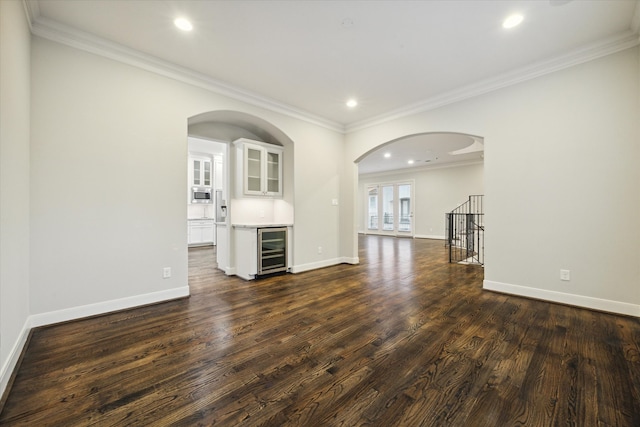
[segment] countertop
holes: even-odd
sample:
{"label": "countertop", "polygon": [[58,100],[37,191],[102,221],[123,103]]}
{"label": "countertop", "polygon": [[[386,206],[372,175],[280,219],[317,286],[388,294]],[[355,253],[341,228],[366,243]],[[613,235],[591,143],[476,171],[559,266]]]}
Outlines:
{"label": "countertop", "polygon": [[200,218],[188,218],[188,221],[194,221],[211,220],[215,220],[215,218],[209,217],[204,217]]}
{"label": "countertop", "polygon": [[291,227],[294,225],[292,224],[284,224],[262,223],[254,223],[244,224],[234,223],[231,227],[238,228],[258,228],[279,227]]}

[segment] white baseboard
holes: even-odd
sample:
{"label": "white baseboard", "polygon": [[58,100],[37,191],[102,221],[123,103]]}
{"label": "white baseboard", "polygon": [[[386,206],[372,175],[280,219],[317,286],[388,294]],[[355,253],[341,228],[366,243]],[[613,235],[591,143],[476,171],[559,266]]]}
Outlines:
{"label": "white baseboard", "polygon": [[590,297],[547,290],[484,280],[483,285],[483,289],[547,301],[561,303],[591,309],[636,317],[640,317],[640,305],[617,301]]}
{"label": "white baseboard", "polygon": [[350,264],[355,265],[359,264],[359,257],[341,257],[340,259],[340,263]]}
{"label": "white baseboard", "polygon": [[439,235],[419,235],[417,234],[413,237],[418,238],[427,239],[444,240],[446,239],[445,236]]}
{"label": "white baseboard", "polygon": [[6,361],[2,366],[0,372],[0,397],[3,395],[10,380],[12,374],[19,360],[28,338],[31,329],[29,317],[27,318],[17,339],[12,348]]}
{"label": "white baseboard", "polygon": [[113,300],[49,312],[30,316],[30,327],[36,327],[78,319],[141,306],[189,296],[189,286],[177,288]]}
{"label": "white baseboard", "polygon": [[[446,240],[446,237],[442,235],[427,235],[415,234],[412,238],[429,239],[442,240]],[[358,231],[358,234],[366,235],[381,236],[402,237],[407,237],[401,235],[395,236],[390,234],[388,235],[379,234],[371,233],[367,233],[363,231]]]}
{"label": "white baseboard", "polygon": [[336,258],[310,263],[292,266],[290,271],[294,274],[317,269],[345,263],[350,264],[359,264],[359,257],[340,257]]}
{"label": "white baseboard", "polygon": [[27,341],[31,328],[38,327],[73,320],[146,305],[189,296],[189,286],[177,288],[124,298],[76,307],[44,313],[28,316],[19,336],[12,348],[8,358],[1,368],[0,373],[0,397],[4,393],[9,381]]}
{"label": "white baseboard", "polygon": [[331,266],[336,265],[341,263],[340,258],[334,258],[332,259],[324,260],[316,262],[304,264],[296,265],[291,267],[291,272],[295,274],[295,273],[299,273],[303,272]]}

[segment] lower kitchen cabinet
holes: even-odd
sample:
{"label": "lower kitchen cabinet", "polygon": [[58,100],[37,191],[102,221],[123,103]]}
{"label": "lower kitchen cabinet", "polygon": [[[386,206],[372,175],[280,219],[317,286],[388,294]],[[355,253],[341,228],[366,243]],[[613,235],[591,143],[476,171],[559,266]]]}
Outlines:
{"label": "lower kitchen cabinet", "polygon": [[235,248],[236,275],[246,280],[251,280],[259,276],[277,272],[288,271],[292,263],[290,248],[291,248],[292,230],[291,224],[254,226],[234,224]]}
{"label": "lower kitchen cabinet", "polygon": [[202,245],[215,245],[215,225],[213,219],[200,219],[196,220],[188,220],[188,244],[193,246]]}

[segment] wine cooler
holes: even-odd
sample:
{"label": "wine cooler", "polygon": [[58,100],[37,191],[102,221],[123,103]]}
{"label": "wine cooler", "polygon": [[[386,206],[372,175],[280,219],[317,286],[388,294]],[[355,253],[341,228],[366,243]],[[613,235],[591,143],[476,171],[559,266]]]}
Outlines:
{"label": "wine cooler", "polygon": [[258,275],[268,274],[287,270],[287,227],[276,228],[258,228]]}

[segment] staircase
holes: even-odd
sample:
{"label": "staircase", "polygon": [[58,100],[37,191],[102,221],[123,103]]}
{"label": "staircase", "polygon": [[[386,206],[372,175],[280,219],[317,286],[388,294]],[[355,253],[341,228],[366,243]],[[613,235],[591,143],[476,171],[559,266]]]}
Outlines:
{"label": "staircase", "polygon": [[449,250],[449,262],[467,264],[484,265],[484,224],[483,195],[471,195],[467,201],[446,214],[446,246]]}

